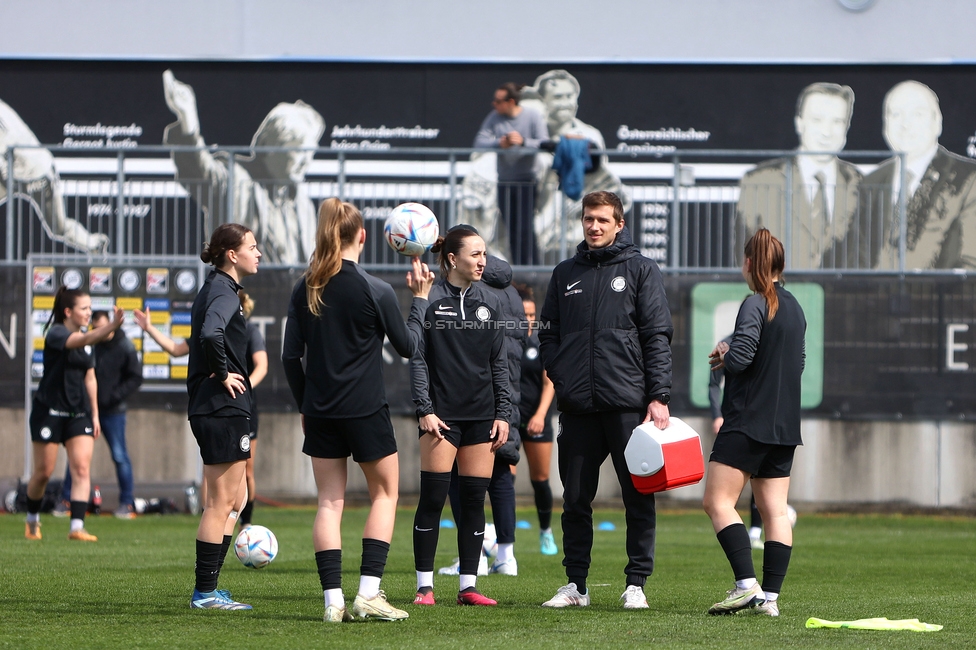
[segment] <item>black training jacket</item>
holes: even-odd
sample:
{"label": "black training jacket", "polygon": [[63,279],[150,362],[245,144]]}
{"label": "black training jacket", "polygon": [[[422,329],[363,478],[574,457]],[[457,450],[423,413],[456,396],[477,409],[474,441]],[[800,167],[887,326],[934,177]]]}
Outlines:
{"label": "black training jacket", "polygon": [[661,273],[655,262],[641,255],[625,226],[617,236],[614,243],[604,249],[590,250],[583,241],[573,258],[560,263],[553,272],[540,318],[540,350],[549,378],[554,382],[559,411],[571,413],[586,413],[613,410],[644,410],[653,395],[670,391],[672,375],[671,339],[673,328]]}
{"label": "black training jacket", "polygon": [[[422,337],[422,317],[428,301],[420,298],[413,299],[407,324],[404,324],[396,295],[390,285],[368,274],[356,263],[344,259],[340,271],[330,279],[323,290],[320,316],[313,315],[309,309],[304,277],[295,285],[289,305],[282,360],[289,386],[302,414],[322,418],[357,418],[371,415],[387,405],[383,376],[383,340],[388,337],[395,351],[405,359],[414,355]],[[301,364],[305,356],[305,369]]]}
{"label": "black training jacket", "polygon": [[802,309],[793,295],[777,283],[778,310],[771,322],[767,317],[767,302],[761,294],[755,294],[747,298],[740,307],[729,350],[724,357],[726,383],[722,405],[723,424],[719,432],[740,432],[759,442],[782,445],[802,445],[800,425],[801,376],[805,363],[805,336],[806,322]]}
{"label": "black training jacket", "polygon": [[[220,410],[220,414],[250,416],[252,391],[248,378],[246,358],[247,340],[247,329],[238,293],[242,288],[234,279],[222,271],[214,269],[208,275],[191,308],[191,337],[187,340],[189,351],[187,384],[188,396],[188,416],[214,414]],[[230,372],[242,374],[246,388],[243,394],[236,393],[233,398],[222,383]]]}
{"label": "black training jacket", "polygon": [[476,282],[464,292],[443,280],[439,280],[430,291],[430,302],[424,317],[424,335],[417,353],[411,360],[411,388],[418,418],[433,413],[445,421],[502,420],[510,423],[513,418],[508,359],[504,341],[504,326],[499,326],[500,305],[496,296]]}
{"label": "black training jacket", "polygon": [[135,347],[122,329],[117,329],[111,339],[96,344],[94,348],[95,372],[97,383],[97,393],[100,415],[105,415],[126,412],[126,399],[143,384],[142,367]]}
{"label": "black training jacket", "polygon": [[[505,345],[508,358],[512,411],[517,416],[521,397],[521,374],[522,356],[528,339],[528,329],[522,300],[517,291],[512,285],[513,271],[506,261],[489,254],[481,282],[485,289],[494,293],[499,300],[501,310],[500,319],[505,322]],[[517,427],[519,423],[517,417],[509,424]]]}

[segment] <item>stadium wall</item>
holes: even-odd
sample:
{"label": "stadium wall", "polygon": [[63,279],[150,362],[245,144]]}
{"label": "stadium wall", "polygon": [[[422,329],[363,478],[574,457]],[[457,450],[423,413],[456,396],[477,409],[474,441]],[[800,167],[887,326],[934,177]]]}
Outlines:
{"label": "stadium wall", "polygon": [[[976,425],[957,422],[846,422],[807,418],[802,425],[805,445],[797,450],[792,478],[790,500],[801,508],[830,508],[877,507],[900,509],[976,509]],[[137,497],[158,496],[162,485],[187,484],[195,480],[199,459],[198,450],[183,413],[136,409],[129,412],[128,442],[135,475]],[[310,464],[301,453],[302,437],[297,414],[278,413],[262,415],[256,470],[260,495],[268,498],[310,500],[316,495]],[[0,480],[7,481],[23,473],[23,409],[0,409],[0,450]],[[401,492],[408,500],[418,493],[420,472],[415,419],[394,417],[400,456]],[[115,484],[114,469],[106,445],[97,442],[92,467],[92,480],[110,494]],[[695,507],[703,495],[703,483],[663,494],[666,503]],[[620,495],[610,462],[603,466],[598,500],[612,500]],[[708,417],[685,416],[686,421],[701,433],[706,455],[713,441]],[[366,486],[359,468],[351,467],[349,474],[349,498],[366,498]],[[517,495],[528,500],[533,493],[523,461],[516,480]],[[554,454],[551,478],[557,498],[560,493]],[[61,451],[54,477],[63,475],[64,455]]]}

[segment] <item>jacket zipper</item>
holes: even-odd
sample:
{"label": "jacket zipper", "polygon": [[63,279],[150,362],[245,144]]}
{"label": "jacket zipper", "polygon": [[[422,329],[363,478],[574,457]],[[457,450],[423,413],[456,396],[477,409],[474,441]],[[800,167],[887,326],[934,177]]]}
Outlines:
{"label": "jacket zipper", "polygon": [[595,395],[594,366],[595,356],[594,345],[595,347],[595,315],[597,307],[597,298],[598,294],[596,288],[597,284],[596,280],[598,279],[601,268],[599,261],[596,266],[597,277],[596,275],[591,289],[591,294],[593,297],[593,303],[591,307],[590,338],[590,346],[589,374],[591,394],[591,406],[595,406],[596,402]]}

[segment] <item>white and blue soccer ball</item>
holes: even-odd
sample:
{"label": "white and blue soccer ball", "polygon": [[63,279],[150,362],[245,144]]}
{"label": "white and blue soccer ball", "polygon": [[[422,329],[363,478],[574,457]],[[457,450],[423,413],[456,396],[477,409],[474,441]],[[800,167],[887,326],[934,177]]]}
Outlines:
{"label": "white and blue soccer ball", "polygon": [[439,235],[439,227],[436,216],[428,207],[420,203],[408,202],[396,206],[385,221],[384,234],[388,244],[397,252],[408,257],[416,257],[424,254],[433,246]]}
{"label": "white and blue soccer ball", "polygon": [[246,567],[258,569],[265,567],[274,560],[278,552],[278,543],[276,537],[270,529],[259,525],[251,525],[240,532],[235,543],[235,552],[238,558]]}

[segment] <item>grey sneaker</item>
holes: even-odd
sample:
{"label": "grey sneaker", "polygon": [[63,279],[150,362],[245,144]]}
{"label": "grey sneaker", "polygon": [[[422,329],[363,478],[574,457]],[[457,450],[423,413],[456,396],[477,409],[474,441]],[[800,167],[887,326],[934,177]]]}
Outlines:
{"label": "grey sneaker", "polygon": [[59,501],[52,510],[51,514],[56,517],[68,517],[70,514],[70,506],[69,502],[65,501]]}
{"label": "grey sneaker", "polygon": [[754,599],[764,599],[764,593],[758,582],[748,589],[733,588],[727,592],[727,597],[722,601],[709,608],[708,613],[712,615],[730,614],[745,608],[750,607]]}
{"label": "grey sneaker", "polygon": [[353,620],[346,607],[342,607],[340,608],[333,605],[330,605],[325,608],[324,618],[324,622],[336,623],[349,622]]}
{"label": "grey sneaker", "polygon": [[624,602],[623,607],[626,609],[641,609],[648,608],[648,604],[644,593],[642,587],[635,585],[629,585],[621,597]]}
{"label": "grey sneaker", "polygon": [[543,603],[543,607],[563,608],[572,606],[585,607],[590,604],[590,599],[589,594],[580,594],[574,582],[570,583],[559,588],[553,598]]}
{"label": "grey sneaker", "polygon": [[113,513],[115,517],[121,519],[136,519],[136,513],[133,505],[129,504],[124,504],[119,506],[117,510]]}
{"label": "grey sneaker", "polygon": [[405,611],[396,608],[389,604],[384,591],[380,590],[374,598],[366,599],[357,594],[353,606],[353,617],[364,619],[370,618],[388,621],[394,621],[408,618],[409,614]]}

